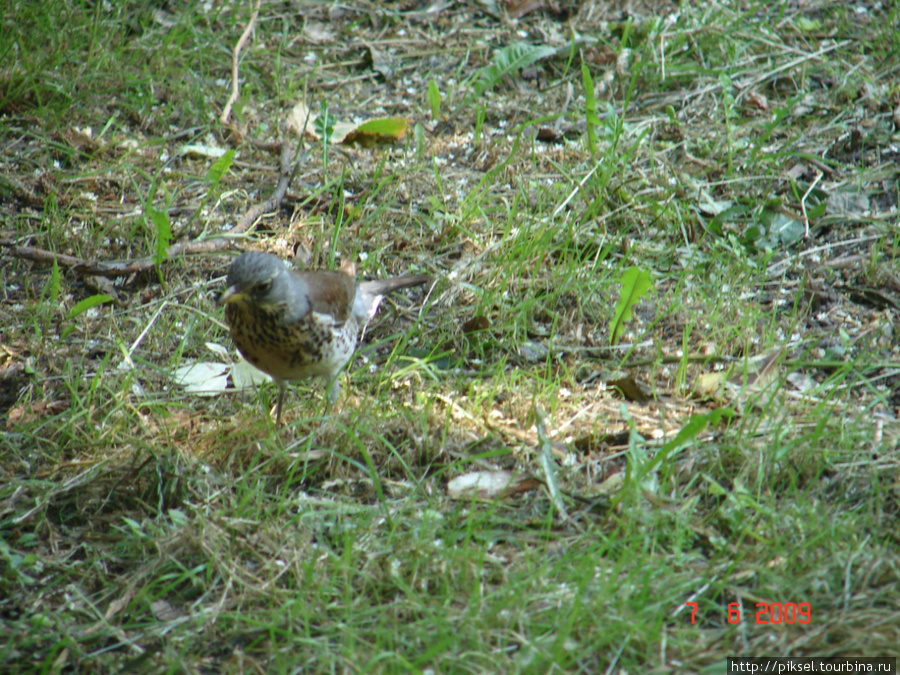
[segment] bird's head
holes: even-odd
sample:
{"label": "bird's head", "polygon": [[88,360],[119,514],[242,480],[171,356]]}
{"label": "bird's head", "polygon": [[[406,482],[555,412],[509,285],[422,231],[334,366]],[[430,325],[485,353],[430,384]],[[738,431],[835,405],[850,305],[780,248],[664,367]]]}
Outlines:
{"label": "bird's head", "polygon": [[225,290],[219,298],[219,305],[234,303],[248,303],[264,309],[273,310],[284,306],[290,301],[292,292],[290,273],[280,258],[269,254],[258,252],[249,252],[241,255],[233,261],[228,273]]}

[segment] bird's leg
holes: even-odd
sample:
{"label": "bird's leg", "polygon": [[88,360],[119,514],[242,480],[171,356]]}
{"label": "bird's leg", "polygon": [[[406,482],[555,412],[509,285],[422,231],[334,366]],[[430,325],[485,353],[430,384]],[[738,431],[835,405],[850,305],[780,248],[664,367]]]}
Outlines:
{"label": "bird's leg", "polygon": [[282,380],[277,380],[278,391],[276,407],[276,427],[280,427],[280,422],[283,400],[285,392],[286,386],[285,382]]}
{"label": "bird's leg", "polygon": [[327,393],[326,416],[330,414],[331,409],[338,400],[340,393],[340,382],[341,370],[332,376],[329,381]]}

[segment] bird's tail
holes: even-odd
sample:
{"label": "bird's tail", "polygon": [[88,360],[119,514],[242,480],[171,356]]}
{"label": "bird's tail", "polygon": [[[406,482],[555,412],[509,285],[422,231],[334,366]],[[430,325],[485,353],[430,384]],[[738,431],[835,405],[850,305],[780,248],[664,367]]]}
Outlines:
{"label": "bird's tail", "polygon": [[431,277],[427,275],[407,275],[384,280],[375,280],[359,282],[353,308],[353,314],[361,324],[368,322],[376,313],[381,300],[386,295],[401,289],[425,284],[431,282]]}

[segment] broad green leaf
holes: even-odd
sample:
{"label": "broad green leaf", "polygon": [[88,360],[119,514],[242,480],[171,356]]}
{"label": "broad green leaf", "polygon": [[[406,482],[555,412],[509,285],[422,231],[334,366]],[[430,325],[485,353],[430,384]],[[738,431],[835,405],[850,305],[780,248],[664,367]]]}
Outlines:
{"label": "broad green leaf", "polygon": [[401,118],[382,118],[368,121],[358,126],[351,132],[347,134],[341,142],[345,144],[357,144],[367,148],[379,143],[391,143],[402,139],[409,127],[409,121]]}
{"label": "broad green leaf", "polygon": [[155,267],[159,268],[166,259],[169,246],[172,238],[170,222],[168,215],[165,211],[158,210],[148,204],[146,207],[147,213],[155,229],[154,256],[153,256]]}
{"label": "broad green leaf", "polygon": [[[96,306],[113,301],[112,297],[105,294],[97,294],[84,299],[75,305],[69,313],[67,318],[72,319],[90,309]],[[70,324],[63,329],[61,336],[65,339],[74,329],[74,325]]]}
{"label": "broad green leaf", "polygon": [[323,145],[327,147],[330,141],[334,128],[334,119],[330,115],[326,102],[322,101],[320,107],[320,113],[315,119],[313,126],[316,134],[322,139]]}
{"label": "broad green leaf", "polygon": [[217,160],[208,170],[206,178],[206,182],[216,184],[220,182],[222,178],[232,166],[235,155],[235,149],[229,149],[226,153]]}
{"label": "broad green leaf", "polygon": [[433,79],[428,81],[427,98],[431,109],[432,117],[435,121],[438,121],[440,115],[441,101],[441,94],[435,81]]}
{"label": "broad green leaf", "polygon": [[651,276],[646,272],[636,267],[630,267],[618,281],[622,288],[613,318],[610,324],[610,336],[612,345],[616,343],[624,327],[624,323],[630,320],[633,316],[632,309],[641,299],[647,295],[652,286]]}
{"label": "broad green leaf", "polygon": [[111,296],[104,294],[97,294],[84,299],[76,304],[69,313],[67,318],[72,319],[90,309],[96,306],[113,301]]}

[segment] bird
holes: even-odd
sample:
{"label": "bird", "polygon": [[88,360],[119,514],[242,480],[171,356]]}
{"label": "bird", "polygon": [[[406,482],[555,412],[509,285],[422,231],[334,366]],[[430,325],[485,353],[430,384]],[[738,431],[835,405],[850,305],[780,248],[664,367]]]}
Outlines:
{"label": "bird", "polygon": [[426,284],[432,280],[428,275],[408,275],[388,279],[357,282],[355,263],[344,261],[337,270],[290,270],[278,256],[261,252],[244,252],[231,263],[219,304],[224,306],[224,316],[237,349],[248,362],[273,377],[277,384],[276,426],[280,425],[286,383],[316,377],[327,378],[328,408],[336,402],[340,392],[339,373],[351,359],[356,349],[360,329],[374,316],[383,297],[387,294],[401,289]]}

